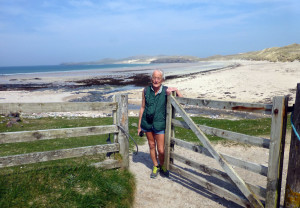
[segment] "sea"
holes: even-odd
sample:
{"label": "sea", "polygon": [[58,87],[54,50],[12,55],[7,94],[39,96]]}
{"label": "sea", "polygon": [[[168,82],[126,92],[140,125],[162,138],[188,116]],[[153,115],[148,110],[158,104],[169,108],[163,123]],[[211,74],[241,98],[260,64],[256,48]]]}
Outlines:
{"label": "sea", "polygon": [[0,75],[4,75],[23,74],[43,73],[56,72],[67,72],[78,71],[99,70],[105,70],[113,68],[125,68],[130,67],[147,66],[152,64],[101,64],[99,65],[53,65],[33,66],[8,66],[0,67]]}

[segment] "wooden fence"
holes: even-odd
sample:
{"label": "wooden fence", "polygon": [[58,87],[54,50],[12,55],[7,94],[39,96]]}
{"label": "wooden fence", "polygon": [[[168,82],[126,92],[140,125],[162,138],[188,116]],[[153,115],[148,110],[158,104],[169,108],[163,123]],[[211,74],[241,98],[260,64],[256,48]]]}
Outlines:
{"label": "wooden fence", "polygon": [[122,161],[113,160],[92,164],[98,167],[111,168],[115,168],[122,167],[127,168],[129,165],[129,144],[124,133],[124,130],[128,132],[128,95],[118,95],[114,97],[113,102],[75,103],[64,102],[60,103],[0,103],[0,113],[4,114],[13,112],[30,113],[55,112],[97,111],[112,110],[113,120],[113,125],[84,127],[70,128],[39,130],[0,133],[0,144],[23,142],[28,142],[40,140],[47,140],[60,138],[62,139],[74,137],[97,135],[113,133],[114,135],[114,142],[111,144],[89,146],[67,149],[53,150],[55,151],[38,152],[0,157],[0,168],[48,161],[78,157],[90,155],[101,154],[111,152],[119,152],[122,156]]}
{"label": "wooden fence", "polygon": [[[168,169],[196,183],[219,196],[223,197],[245,207],[266,207],[270,208],[279,207],[280,201],[280,195],[284,147],[288,102],[287,97],[274,97],[272,104],[258,104],[229,102],[183,98],[177,98],[172,96],[168,96],[167,111],[167,124],[165,142],[165,163]],[[267,114],[271,114],[272,119],[270,139],[252,136],[229,131],[196,124],[193,121],[186,113],[181,104],[229,110],[244,111]],[[269,155],[268,166],[247,161],[234,157],[228,155],[222,154],[215,150],[206,136],[206,134],[221,137],[227,139],[268,149]],[[182,147],[215,159],[219,164],[223,168],[224,172],[207,166],[191,160],[175,153],[174,148],[175,144]],[[234,193],[203,178],[195,175],[173,164],[175,160],[186,164],[216,178],[229,183],[238,188],[242,194]],[[267,186],[263,187],[248,183],[243,180],[231,166],[235,166],[261,175],[267,177]],[[201,142],[203,146],[196,145],[179,139],[175,137],[175,127],[180,127],[190,129],[193,131]],[[175,111],[182,117],[184,121],[180,121],[175,118]]]}

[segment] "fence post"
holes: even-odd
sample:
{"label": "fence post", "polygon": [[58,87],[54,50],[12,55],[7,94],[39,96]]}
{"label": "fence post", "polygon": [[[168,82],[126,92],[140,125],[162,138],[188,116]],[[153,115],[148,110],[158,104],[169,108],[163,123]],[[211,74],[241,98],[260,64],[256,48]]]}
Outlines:
{"label": "fence post", "polygon": [[[118,102],[117,117],[117,125],[124,129],[127,133],[128,131],[128,95],[123,94],[119,94],[115,97],[117,104]],[[119,134],[118,132],[117,140],[120,145],[120,153],[122,156],[122,167],[124,168],[128,168],[129,166],[129,143],[124,132],[120,129],[119,130]]]}
{"label": "fence post", "polygon": [[168,95],[167,97],[166,114],[166,124],[165,135],[164,158],[164,164],[168,171],[170,168],[170,146],[172,122],[172,106],[170,101],[170,97],[173,95]]}
{"label": "fence post", "polygon": [[[285,201],[284,206],[288,208],[293,208],[300,207],[300,141],[297,137],[292,128],[290,147],[289,160],[288,166],[287,179],[285,191]],[[296,130],[299,135],[300,129],[300,83],[298,83],[297,86],[296,98],[293,113],[293,119],[292,121]]]}
{"label": "fence post", "polygon": [[266,208],[274,208],[280,206],[280,197],[281,187],[282,173],[283,161],[285,138],[286,129],[287,113],[288,101],[287,97],[281,97],[274,97],[273,99],[272,118],[271,133],[269,155],[268,169],[267,180],[267,185]]}
{"label": "fence post", "polygon": [[[114,125],[118,125],[117,120],[117,108],[116,110],[112,110],[112,114],[113,122]],[[118,142],[118,138],[116,134],[114,134],[113,140],[114,138],[114,143],[117,143]],[[113,95],[113,102],[117,102],[116,99],[116,95]]]}
{"label": "fence post", "polygon": [[167,96],[166,115],[166,122],[165,137],[165,141],[164,148],[165,152],[164,160],[164,164],[168,171],[170,168],[170,152],[174,150],[171,149],[171,137],[175,137],[175,134],[174,127],[172,124],[172,118],[176,117],[175,116],[175,111],[174,106],[173,108],[170,101],[170,97],[172,96],[176,96],[176,92],[172,92],[172,94]]}
{"label": "fence post", "polygon": [[[174,125],[171,125],[171,138],[175,138],[175,129]],[[176,109],[171,105],[172,107],[172,119],[175,118]],[[173,143],[171,144],[170,145],[171,148],[170,151],[174,151],[174,143]],[[177,96],[175,91],[172,92],[173,97],[176,97]],[[172,159],[171,163],[172,161],[172,165],[174,161]]]}

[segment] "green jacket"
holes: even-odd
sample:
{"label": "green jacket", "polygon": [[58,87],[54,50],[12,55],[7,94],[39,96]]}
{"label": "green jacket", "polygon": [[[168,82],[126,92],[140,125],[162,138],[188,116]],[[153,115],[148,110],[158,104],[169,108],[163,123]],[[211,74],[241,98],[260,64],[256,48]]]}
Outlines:
{"label": "green jacket", "polygon": [[[145,99],[145,108],[142,116],[141,127],[142,129],[147,130],[151,130],[153,126],[157,131],[165,130],[166,126],[166,108],[167,96],[166,91],[167,87],[162,85],[156,96],[155,93],[151,86],[146,87],[144,91]],[[153,120],[152,124],[151,120]]]}

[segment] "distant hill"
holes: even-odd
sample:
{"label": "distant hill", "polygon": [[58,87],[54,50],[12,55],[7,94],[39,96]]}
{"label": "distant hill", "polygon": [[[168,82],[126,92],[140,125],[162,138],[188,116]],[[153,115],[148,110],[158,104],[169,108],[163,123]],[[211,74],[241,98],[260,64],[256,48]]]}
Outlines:
{"label": "distant hill", "polygon": [[145,63],[143,64],[154,63],[189,63],[201,61],[218,60],[231,60],[235,59],[250,60],[262,61],[263,60],[274,62],[291,62],[295,60],[300,61],[300,44],[295,44],[297,43],[282,47],[275,47],[269,48],[259,51],[249,52],[231,55],[221,56],[223,55],[217,55],[205,58],[203,58],[192,56],[169,56],[165,55],[151,56],[133,56],[122,59],[110,59],[108,58],[99,60],[99,61],[84,62],[62,63],[62,65],[86,65],[109,64],[140,64]]}
{"label": "distant hill", "polygon": [[288,46],[280,47],[275,47],[269,48],[259,51],[250,52],[237,54],[233,55],[221,56],[220,55],[209,57],[201,60],[229,60],[234,59],[253,60],[260,61],[264,60],[274,62],[291,62],[295,60],[296,60],[300,61],[300,44],[293,44]]}
{"label": "distant hill", "polygon": [[151,63],[189,63],[201,61],[202,59],[198,57],[192,56],[167,56],[163,57],[159,57],[156,59],[151,61]]}

